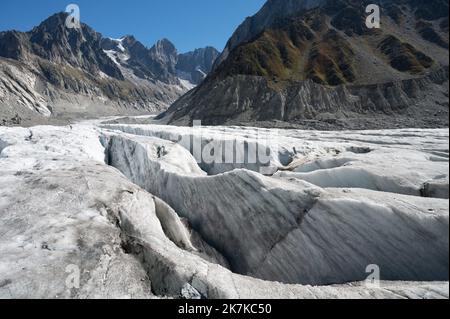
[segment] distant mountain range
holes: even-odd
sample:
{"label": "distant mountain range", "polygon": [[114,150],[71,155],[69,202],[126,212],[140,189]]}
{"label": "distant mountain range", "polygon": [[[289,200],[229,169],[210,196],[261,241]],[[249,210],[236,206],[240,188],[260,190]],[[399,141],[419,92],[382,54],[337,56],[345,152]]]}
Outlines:
{"label": "distant mountain range", "polygon": [[80,29],[70,29],[65,26],[66,12],[53,15],[29,32],[6,31],[0,33],[0,122],[17,121],[22,118],[49,117],[63,118],[123,114],[140,114],[164,110],[180,96],[200,83],[210,71],[219,53],[215,48],[210,47],[179,55],[174,45],[167,39],[160,40],[152,48],[147,48],[132,36],[126,36],[118,40],[106,38],[83,23]]}
{"label": "distant mountain range", "polygon": [[[179,99],[159,118],[170,124],[189,125],[195,120],[201,120],[208,125],[228,124],[279,125],[283,127],[342,128],[431,127],[448,126],[448,67],[449,63],[448,0],[381,0],[377,1],[355,0],[269,0],[256,15],[245,20],[232,36],[223,52],[215,62],[214,70],[202,84]],[[376,2],[381,7],[381,29],[369,29],[366,25],[366,5]]]}
{"label": "distant mountain range", "polygon": [[[164,123],[189,126],[196,119],[207,125],[247,125],[326,129],[355,129],[409,127],[448,127],[449,102],[448,81],[449,65],[448,0],[268,0],[259,12],[242,23],[231,37],[222,53],[211,47],[180,54],[169,40],[162,39],[149,49],[132,36],[113,39],[105,38],[84,23],[79,30],[65,27],[66,13],[55,14],[29,32],[6,31],[0,33],[0,124],[18,124],[28,118],[33,124],[39,118],[66,119],[124,114],[129,115],[163,112],[158,118]],[[366,6],[374,2],[381,7],[381,29],[369,29],[366,25]]]}

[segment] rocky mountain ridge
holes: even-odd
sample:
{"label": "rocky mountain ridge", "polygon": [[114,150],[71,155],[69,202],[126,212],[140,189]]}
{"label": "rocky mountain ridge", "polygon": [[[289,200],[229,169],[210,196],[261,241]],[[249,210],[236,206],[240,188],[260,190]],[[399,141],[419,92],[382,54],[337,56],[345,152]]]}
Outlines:
{"label": "rocky mountain ridge", "polygon": [[191,52],[186,53],[178,55],[178,61],[176,67],[178,71],[181,78],[184,78],[192,83],[196,84],[200,84],[211,71],[213,67],[214,61],[219,57],[219,52],[215,48],[211,47],[207,47],[203,49],[197,49]]}
{"label": "rocky mountain ridge", "polygon": [[[122,114],[137,114],[161,112],[179,97],[200,82],[202,78],[198,77],[194,84],[177,75],[182,71],[190,71],[177,69],[179,55],[174,45],[167,39],[160,40],[153,47],[148,48],[131,36],[124,37],[119,40],[107,39],[84,23],[79,29],[70,29],[65,26],[67,13],[60,13],[52,16],[29,32],[8,31],[0,33],[0,113],[4,124],[10,124],[12,118],[73,118]],[[210,54],[204,58],[214,58],[218,55]],[[189,55],[183,54],[183,61],[188,60]],[[197,52],[211,51],[210,47]],[[211,65],[214,61],[205,61]],[[205,74],[210,70],[204,69]]]}
{"label": "rocky mountain ridge", "polygon": [[[159,116],[169,123],[186,125],[195,120],[202,120],[204,124],[244,124],[260,125],[265,121],[280,121],[290,125],[315,128],[377,128],[413,126],[422,127],[448,127],[448,12],[448,2],[439,0],[424,2],[405,0],[398,2],[388,0],[380,1],[382,12],[382,27],[378,29],[368,29],[365,24],[367,0],[316,1],[300,1],[274,0],[268,2],[254,17],[247,19],[231,38],[223,54],[217,60],[214,70],[201,85],[181,98],[165,113]],[[277,15],[275,8],[292,8]]]}

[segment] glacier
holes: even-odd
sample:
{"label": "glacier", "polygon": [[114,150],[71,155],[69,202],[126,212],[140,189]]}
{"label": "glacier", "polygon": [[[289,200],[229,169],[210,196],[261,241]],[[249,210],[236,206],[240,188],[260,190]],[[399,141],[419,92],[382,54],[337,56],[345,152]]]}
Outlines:
{"label": "glacier", "polygon": [[[194,297],[215,298],[449,298],[448,276],[449,232],[448,171],[449,130],[404,129],[396,130],[333,132],[259,129],[248,127],[200,127],[188,128],[160,125],[110,124],[96,120],[77,123],[69,127],[40,126],[28,128],[0,128],[0,298],[190,298]],[[212,163],[203,160],[193,146],[182,142],[199,140],[202,148],[211,142],[220,148],[231,140],[245,142],[244,154],[258,148],[268,153],[266,162]],[[374,265],[380,269],[380,283],[374,286],[367,283],[368,267]],[[69,269],[79,269],[79,287],[68,286]]]}

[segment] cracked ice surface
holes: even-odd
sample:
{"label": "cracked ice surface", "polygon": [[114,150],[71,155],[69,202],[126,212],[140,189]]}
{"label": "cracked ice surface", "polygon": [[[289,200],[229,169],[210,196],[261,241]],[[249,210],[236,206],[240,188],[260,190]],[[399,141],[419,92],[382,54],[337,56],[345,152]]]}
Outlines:
{"label": "cracked ice surface", "polygon": [[[210,298],[448,298],[448,200],[442,199],[448,186],[448,130],[413,130],[329,133],[324,132],[280,131],[277,136],[277,148],[266,142],[265,147],[275,150],[271,156],[272,176],[261,176],[259,164],[219,165],[202,163],[198,166],[191,150],[171,142],[173,135],[197,133],[171,126],[101,125],[91,122],[67,127],[0,128],[0,298],[153,298],[157,296],[180,297],[186,289]],[[202,128],[209,139],[239,138],[255,144],[255,128]],[[382,280],[380,288],[364,286],[368,264],[378,264]],[[80,269],[80,287],[72,288],[67,285],[67,267],[73,265]]]}
{"label": "cracked ice surface", "polygon": [[449,150],[448,130],[415,130],[411,129],[378,131],[344,132],[324,132],[289,130],[276,130],[232,127],[209,127],[191,128],[150,125],[105,125],[104,128],[144,136],[151,136],[173,141],[198,139],[202,135],[203,143],[213,141],[220,146],[231,140],[245,141],[249,145],[247,150],[259,148],[270,151],[270,163],[230,164],[205,163],[192,149],[193,142],[186,147],[193,155],[202,168],[211,175],[226,172],[236,168],[244,168],[257,171],[266,166],[274,173],[278,170],[277,178],[293,178],[310,182],[321,187],[342,187],[363,188],[379,191],[419,196],[421,195],[435,197],[448,198],[448,166]]}
{"label": "cracked ice surface", "polygon": [[[135,183],[164,200],[180,214],[188,219],[199,233],[228,259],[234,271],[268,280],[304,284],[331,284],[363,280],[367,276],[360,270],[371,264],[376,264],[384,270],[385,278],[392,280],[446,280],[448,276],[448,201],[440,199],[433,199],[360,189],[324,189],[298,179],[291,180],[269,177],[247,170],[237,170],[214,176],[203,176],[197,172],[189,174],[181,174],[177,168],[169,165],[155,155],[156,146],[164,145],[169,152],[166,158],[171,159],[170,151],[175,148],[173,156],[187,158],[184,162],[194,166],[195,159],[188,153],[168,142],[152,137],[125,135],[110,135],[108,144],[109,164],[119,169]],[[404,190],[398,187],[391,190]]]}

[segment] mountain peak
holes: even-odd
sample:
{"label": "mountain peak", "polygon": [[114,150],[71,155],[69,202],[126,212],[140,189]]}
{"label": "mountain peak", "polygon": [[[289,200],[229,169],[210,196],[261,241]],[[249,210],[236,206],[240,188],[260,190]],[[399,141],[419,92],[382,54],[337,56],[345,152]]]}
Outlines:
{"label": "mountain peak", "polygon": [[157,42],[157,44],[164,45],[170,45],[174,46],[174,45],[170,40],[166,38],[161,38],[163,39],[159,39]]}
{"label": "mountain peak", "polygon": [[[258,13],[244,22],[231,37],[210,76],[195,89],[178,100],[164,115],[168,123],[190,123],[194,120],[202,120],[205,125],[218,125],[278,120],[303,125],[304,121],[316,120],[321,122],[324,116],[339,119],[347,117],[346,111],[356,112],[356,122],[368,113],[382,116],[388,110],[402,116],[400,111],[415,105],[426,105],[430,115],[426,118],[420,114],[420,120],[433,122],[436,114],[448,112],[448,94],[442,84],[448,81],[448,0],[419,1],[415,0],[378,0],[383,8],[383,28],[370,30],[365,24],[367,0],[269,0]],[[414,87],[422,87],[420,83],[427,83],[423,90],[436,97],[431,100],[420,94]]]}
{"label": "mountain peak", "polygon": [[207,74],[209,74],[215,61],[220,53],[214,47],[208,46],[208,47],[196,49],[193,51],[181,54],[178,56],[177,70],[182,71],[183,74],[188,75],[186,79],[195,84],[199,84],[203,81]]}
{"label": "mountain peak", "polygon": [[65,21],[66,19],[69,15],[69,13],[61,11],[62,12],[58,12],[50,16],[46,19],[42,21],[39,25],[47,24],[56,21]]}
{"label": "mountain peak", "polygon": [[137,42],[136,38],[132,35],[125,35],[118,39],[118,41],[122,42],[123,43],[129,43],[129,44]]}
{"label": "mountain peak", "polygon": [[177,50],[175,46],[171,41],[166,38],[165,38],[158,40],[156,43],[150,50],[155,53],[159,56],[164,56],[164,55],[168,56],[171,55],[177,55]]}
{"label": "mountain peak", "polygon": [[167,39],[163,38],[163,39],[157,41],[155,45],[150,49],[150,54],[154,59],[159,61],[162,63],[169,65],[169,69],[175,70],[175,66],[177,62],[178,57],[178,53],[176,48],[174,44]]}
{"label": "mountain peak", "polygon": [[31,33],[37,32],[37,30],[41,30],[43,29],[47,30],[54,29],[61,29],[66,28],[66,21],[69,14],[65,12],[59,12],[52,15],[40,23],[38,26],[34,27]]}
{"label": "mountain peak", "polygon": [[231,50],[232,50],[240,44],[248,41],[261,32],[267,27],[273,23],[278,19],[292,15],[297,13],[315,8],[325,4],[328,0],[268,0],[260,10],[253,16],[246,19],[237,29],[229,40],[223,52],[217,60],[215,65],[216,67],[226,59]]}

